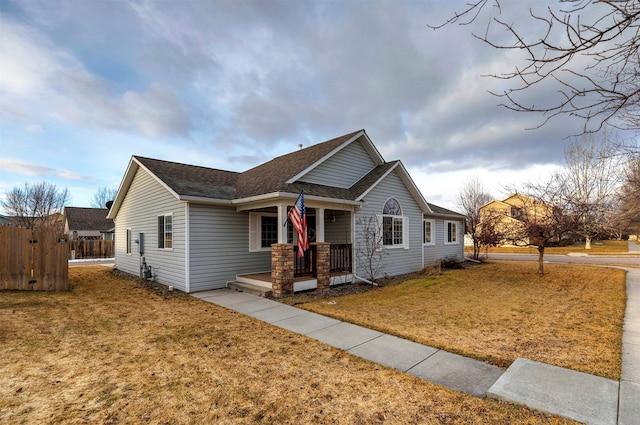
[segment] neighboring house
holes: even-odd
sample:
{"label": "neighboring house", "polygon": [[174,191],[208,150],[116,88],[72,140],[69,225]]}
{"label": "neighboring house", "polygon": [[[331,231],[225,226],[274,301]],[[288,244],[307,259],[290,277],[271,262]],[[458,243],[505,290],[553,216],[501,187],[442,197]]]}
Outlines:
{"label": "neighboring house", "polygon": [[497,234],[508,236],[504,240],[511,240],[502,244],[528,245],[530,241],[525,239],[517,240],[508,237],[510,234],[519,233],[526,223],[532,223],[538,222],[542,223],[549,219],[552,209],[552,207],[540,201],[524,195],[517,193],[501,201],[497,200],[491,201],[480,208],[481,228],[483,223],[491,221]]}
{"label": "neighboring house", "polygon": [[37,230],[43,230],[48,231],[61,232],[63,227],[63,214],[56,212],[44,217],[18,216],[8,216],[0,215],[0,225],[34,229]]}
{"label": "neighboring house", "polygon": [[70,240],[113,240],[114,232],[114,223],[112,219],[107,219],[108,210],[100,208],[65,207],[63,216],[64,224],[64,233],[68,236]]}
{"label": "neighboring house", "polygon": [[11,218],[11,217],[0,215],[0,225],[10,226],[13,225]]}
{"label": "neighboring house", "polygon": [[[135,156],[131,158],[115,199],[107,217],[114,220],[116,233],[115,264],[118,269],[141,276],[145,271],[159,282],[189,292],[226,287],[228,282],[243,279],[243,275],[260,274],[265,281],[254,279],[252,283],[272,288],[276,294],[287,293],[281,286],[282,280],[294,290],[327,287],[325,275],[330,274],[332,283],[357,280],[365,275],[364,265],[358,260],[357,249],[364,242],[363,233],[367,223],[374,219],[381,233],[383,267],[378,277],[415,272],[445,257],[463,258],[464,216],[427,203],[400,161],[386,162],[363,130],[284,155],[244,172],[232,172]],[[305,197],[310,248],[302,259],[294,255],[297,238],[286,214],[302,191]]]}

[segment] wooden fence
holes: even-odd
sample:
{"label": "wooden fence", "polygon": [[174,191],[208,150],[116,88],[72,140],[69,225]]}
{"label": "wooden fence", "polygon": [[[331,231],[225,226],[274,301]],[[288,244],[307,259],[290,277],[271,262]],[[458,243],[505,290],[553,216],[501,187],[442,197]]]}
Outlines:
{"label": "wooden fence", "polygon": [[69,259],[105,258],[110,258],[114,257],[114,240],[74,240],[69,242]]}
{"label": "wooden fence", "polygon": [[27,229],[5,226],[0,226],[0,289],[39,291],[61,291],[69,289],[68,276],[68,258],[69,252],[68,243],[62,235],[44,231],[34,231]]}

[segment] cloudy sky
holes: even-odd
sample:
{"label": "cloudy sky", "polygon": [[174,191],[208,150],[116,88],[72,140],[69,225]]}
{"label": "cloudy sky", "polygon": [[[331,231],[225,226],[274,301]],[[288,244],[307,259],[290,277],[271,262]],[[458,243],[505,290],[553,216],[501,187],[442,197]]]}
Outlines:
{"label": "cloudy sky", "polygon": [[[428,201],[454,209],[461,183],[477,175],[497,198],[504,184],[544,178],[561,159],[567,136],[579,132],[581,123],[559,118],[537,130],[525,130],[541,122],[540,116],[511,112],[496,105],[501,102],[486,91],[503,89],[504,82],[481,75],[511,71],[519,59],[513,52],[495,50],[470,36],[484,25],[451,26],[434,32],[427,24],[437,24],[465,5],[458,1],[184,1],[0,1],[0,196],[25,182],[49,181],[71,192],[73,206],[89,206],[90,199],[99,187],[117,188],[132,154],[229,170],[242,171],[296,149],[299,143],[307,146],[363,128],[387,160],[401,159]],[[504,2],[503,12],[516,22],[528,10],[519,3]],[[554,94],[537,91],[539,100]],[[533,2],[534,7],[545,6],[545,2]]]}

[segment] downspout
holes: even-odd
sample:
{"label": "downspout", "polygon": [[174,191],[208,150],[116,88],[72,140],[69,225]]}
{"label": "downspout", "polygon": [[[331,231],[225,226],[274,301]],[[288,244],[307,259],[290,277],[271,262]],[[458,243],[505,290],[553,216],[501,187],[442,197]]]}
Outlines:
{"label": "downspout", "polygon": [[189,202],[185,202],[185,212],[184,210],[185,218],[185,226],[184,230],[185,240],[185,251],[184,255],[185,269],[185,292],[190,293],[190,243],[191,236],[190,233],[190,206]]}
{"label": "downspout", "polygon": [[377,283],[370,281],[364,278],[358,276],[354,274],[354,278],[360,281],[362,281],[373,286],[380,286]]}

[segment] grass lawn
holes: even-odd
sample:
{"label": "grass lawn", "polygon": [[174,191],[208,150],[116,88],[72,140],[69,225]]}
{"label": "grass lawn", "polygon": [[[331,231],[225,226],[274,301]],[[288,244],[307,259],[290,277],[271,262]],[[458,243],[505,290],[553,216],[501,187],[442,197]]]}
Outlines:
{"label": "grass lawn", "polygon": [[[545,248],[545,254],[551,254],[564,255],[570,253],[583,253],[593,255],[603,254],[605,255],[628,252],[628,241],[624,240],[606,240],[604,241],[592,241],[591,250],[585,250],[584,243],[563,247],[549,247]],[[537,247],[491,247],[487,249],[489,253],[513,253],[538,254]],[[473,253],[473,247],[465,246],[465,252],[469,252]],[[481,255],[485,254],[487,250],[481,249]]]}
{"label": "grass lawn", "polygon": [[545,264],[546,275],[540,277],[537,273],[537,263],[521,262],[490,262],[462,270],[450,270],[439,276],[425,276],[360,294],[322,300],[299,305],[303,308],[343,320],[373,328],[435,347],[503,366],[507,366],[520,357],[618,380],[621,372],[621,344],[625,302],[625,272],[616,269],[564,264]]}
{"label": "grass lawn", "polygon": [[[436,424],[558,424],[575,422],[542,415],[519,406],[471,397],[368,362],[310,339],[180,293],[165,297],[136,282],[116,277],[110,270],[97,266],[71,267],[69,274],[73,290],[63,293],[0,292],[0,424],[199,424],[266,423],[289,424],[311,423],[326,424]],[[432,282],[431,287],[445,286]]]}

